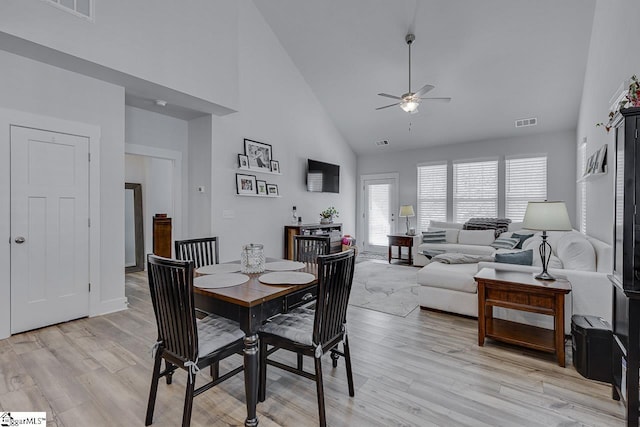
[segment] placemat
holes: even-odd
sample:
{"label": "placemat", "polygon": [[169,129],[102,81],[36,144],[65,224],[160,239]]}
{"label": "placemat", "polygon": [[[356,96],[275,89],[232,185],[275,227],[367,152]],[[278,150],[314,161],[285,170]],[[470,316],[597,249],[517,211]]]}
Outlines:
{"label": "placemat", "polygon": [[269,262],[265,264],[265,269],[272,271],[289,271],[298,270],[305,267],[305,263],[294,261],[285,260],[281,261]]}
{"label": "placemat", "polygon": [[259,277],[259,282],[266,284],[282,285],[289,284],[306,284],[311,282],[316,279],[313,274],[302,272],[297,272],[286,271],[282,272],[273,272],[265,274]]}
{"label": "placemat", "polygon": [[208,275],[212,274],[227,273],[231,273],[240,272],[241,269],[240,264],[214,264],[212,265],[206,265],[196,269],[196,273]]}
{"label": "placemat", "polygon": [[194,278],[194,286],[205,289],[215,289],[236,286],[245,283],[250,279],[248,275],[237,273],[221,273],[217,274],[214,274],[202,276]]}

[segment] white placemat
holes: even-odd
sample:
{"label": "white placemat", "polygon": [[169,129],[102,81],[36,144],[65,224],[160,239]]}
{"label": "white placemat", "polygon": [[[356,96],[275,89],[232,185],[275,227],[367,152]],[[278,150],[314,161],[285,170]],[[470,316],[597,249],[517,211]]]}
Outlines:
{"label": "white placemat", "polygon": [[306,284],[311,282],[316,279],[313,274],[302,272],[298,272],[285,271],[281,272],[273,272],[265,274],[259,277],[260,283],[280,285],[278,284]]}
{"label": "white placemat", "polygon": [[221,273],[217,274],[214,274],[197,277],[194,280],[194,286],[205,289],[215,289],[236,286],[245,283],[250,279],[248,275],[237,273]]}
{"label": "white placemat", "polygon": [[241,269],[240,264],[215,264],[211,265],[205,265],[195,270],[199,274],[204,274],[206,275],[224,273],[232,273],[239,272]]}
{"label": "white placemat", "polygon": [[305,263],[294,261],[285,260],[281,261],[269,262],[265,264],[265,269],[272,271],[289,271],[298,270],[305,267]]}

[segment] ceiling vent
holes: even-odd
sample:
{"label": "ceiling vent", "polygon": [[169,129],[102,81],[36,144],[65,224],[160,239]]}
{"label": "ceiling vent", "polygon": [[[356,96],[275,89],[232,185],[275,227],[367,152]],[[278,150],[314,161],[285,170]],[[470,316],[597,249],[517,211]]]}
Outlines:
{"label": "ceiling vent", "polygon": [[389,144],[388,140],[383,140],[375,142],[376,145],[379,146],[385,146],[389,145]]}
{"label": "ceiling vent", "polygon": [[515,121],[515,127],[518,128],[524,127],[533,126],[537,125],[537,118],[528,118],[526,119],[519,119]]}

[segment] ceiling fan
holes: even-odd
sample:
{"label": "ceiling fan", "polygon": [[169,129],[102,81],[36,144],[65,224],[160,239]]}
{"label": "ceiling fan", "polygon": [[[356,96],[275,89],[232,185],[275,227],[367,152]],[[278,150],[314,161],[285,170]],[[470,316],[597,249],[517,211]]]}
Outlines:
{"label": "ceiling fan", "polygon": [[395,99],[400,102],[376,108],[376,110],[380,110],[398,105],[406,112],[413,114],[418,112],[418,107],[422,99],[425,100],[443,102],[450,102],[452,98],[446,97],[435,97],[423,98],[422,96],[426,94],[434,88],[434,86],[428,84],[423,86],[422,88],[415,92],[411,92],[411,46],[415,39],[415,34],[408,33],[405,38],[409,51],[409,91],[401,96],[397,96],[384,93],[378,93],[379,96]]}

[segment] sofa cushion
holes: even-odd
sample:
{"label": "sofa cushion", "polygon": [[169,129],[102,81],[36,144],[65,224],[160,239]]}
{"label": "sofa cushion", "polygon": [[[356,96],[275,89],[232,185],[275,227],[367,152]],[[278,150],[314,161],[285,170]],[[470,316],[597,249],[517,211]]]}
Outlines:
{"label": "sofa cushion", "polygon": [[529,234],[512,233],[510,238],[514,238],[519,239],[519,240],[518,244],[514,247],[517,249],[522,249],[522,246],[525,241],[534,235],[533,233]]}
{"label": "sofa cushion", "polygon": [[449,222],[435,221],[431,220],[429,223],[429,227],[444,229],[449,229],[447,228],[462,230],[463,226],[463,224]]}
{"label": "sofa cushion", "polygon": [[516,238],[504,237],[499,237],[489,246],[491,246],[497,249],[511,249],[516,248],[516,247],[520,242],[520,240]]}
{"label": "sofa cushion", "polygon": [[502,263],[524,265],[532,265],[533,261],[533,250],[529,249],[524,251],[509,253],[495,253],[495,262]]}
{"label": "sofa cushion", "polygon": [[418,253],[423,253],[424,250],[433,250],[442,251],[450,253],[462,253],[476,255],[492,255],[496,250],[490,246],[476,245],[469,245],[445,243],[423,243],[418,246]]}
{"label": "sofa cushion", "polygon": [[429,227],[428,231],[445,231],[446,236],[445,236],[447,244],[448,243],[457,243],[458,241],[458,235],[460,230],[459,229],[449,228],[437,228]]}
{"label": "sofa cushion", "polygon": [[422,232],[422,239],[423,243],[445,243],[446,241],[446,231],[444,230],[440,230],[438,231],[432,231]]}
{"label": "sofa cushion", "polygon": [[460,230],[458,237],[458,241],[460,244],[473,245],[481,245],[488,246],[495,241],[495,230],[491,229],[489,230]]}
{"label": "sofa cushion", "polygon": [[420,285],[471,293],[477,293],[477,285],[473,276],[477,273],[477,264],[445,264],[434,262],[420,269],[417,274],[417,281]]}
{"label": "sofa cushion", "polygon": [[576,232],[565,233],[557,242],[556,253],[562,262],[565,269],[588,271],[596,271],[596,257],[595,250],[590,242],[580,234]]}

